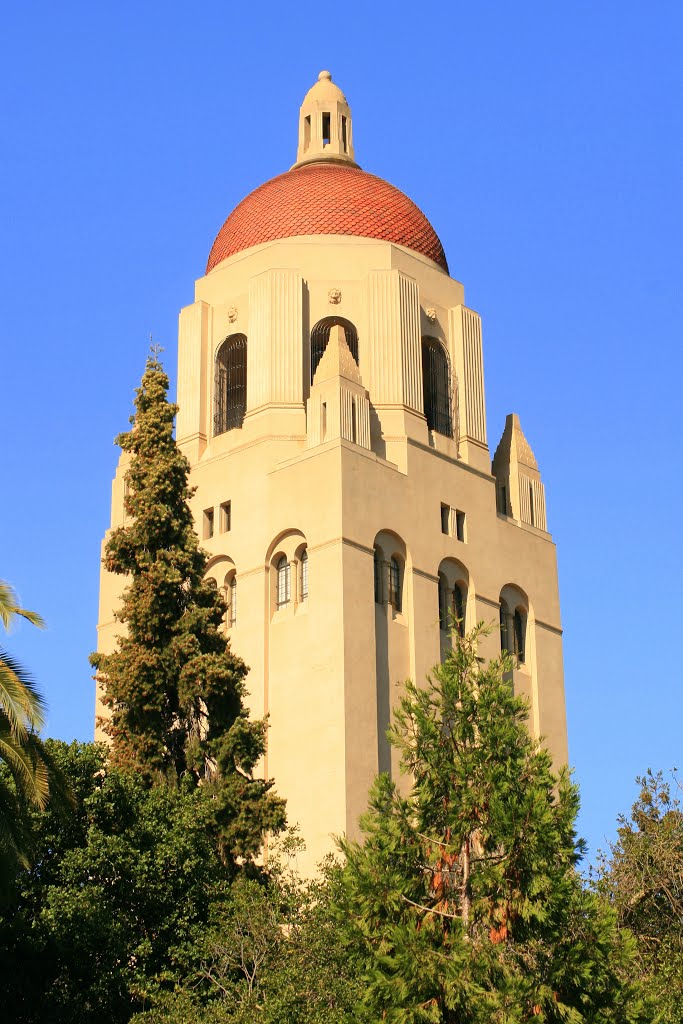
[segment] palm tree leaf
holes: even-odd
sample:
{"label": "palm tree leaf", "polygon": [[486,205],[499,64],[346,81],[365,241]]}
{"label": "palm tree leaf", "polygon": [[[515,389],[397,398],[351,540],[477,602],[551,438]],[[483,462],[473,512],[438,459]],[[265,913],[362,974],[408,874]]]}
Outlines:
{"label": "palm tree leaf", "polygon": [[6,581],[0,580],[0,618],[6,630],[8,630],[14,617],[19,616],[24,618],[39,628],[45,628],[45,623],[42,617],[37,613],[22,608],[18,605],[15,591]]}
{"label": "palm tree leaf", "polygon": [[44,700],[37,690],[34,680],[24,668],[6,652],[0,649],[0,706],[5,712],[17,734],[25,734],[28,728],[40,729],[44,725],[46,708]]}
{"label": "palm tree leaf", "polygon": [[35,734],[29,733],[21,742],[17,739],[6,716],[0,710],[0,759],[5,762],[17,786],[18,796],[34,804],[42,809],[46,806],[49,796],[49,769],[43,754],[41,741]]}

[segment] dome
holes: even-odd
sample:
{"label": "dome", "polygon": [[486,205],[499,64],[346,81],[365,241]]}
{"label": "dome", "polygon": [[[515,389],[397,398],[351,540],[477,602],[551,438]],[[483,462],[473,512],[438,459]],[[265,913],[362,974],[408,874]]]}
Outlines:
{"label": "dome", "polygon": [[231,213],[218,233],[210,253],[206,269],[207,273],[224,260],[237,253],[265,242],[309,235],[339,235],[372,238],[403,246],[426,257],[448,273],[448,266],[442,244],[427,218],[412,201],[393,185],[348,163],[338,163],[328,160],[301,165],[268,181],[249,194]]}

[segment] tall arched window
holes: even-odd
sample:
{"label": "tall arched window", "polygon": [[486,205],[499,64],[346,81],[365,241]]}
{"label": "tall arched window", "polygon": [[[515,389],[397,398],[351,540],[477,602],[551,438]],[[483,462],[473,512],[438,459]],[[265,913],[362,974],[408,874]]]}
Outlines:
{"label": "tall arched window", "polygon": [[343,326],[346,342],[357,364],[359,360],[358,347],[358,338],[355,326],[349,321],[340,317],[327,317],[317,322],[311,332],[311,349],[310,353],[311,375],[311,384],[313,381],[315,373],[329,340],[331,328],[335,326]]}
{"label": "tall arched window", "polygon": [[237,616],[237,580],[236,575],[233,575],[228,586],[228,622],[229,626],[233,626],[236,624]]}
{"label": "tall arched window", "polygon": [[439,574],[439,616],[440,628],[448,633],[453,628],[462,637],[465,632],[465,622],[466,598],[461,585],[457,581],[450,586],[445,575]]}
{"label": "tall arched window", "polygon": [[309,570],[307,549],[304,549],[300,556],[301,574],[301,601],[307,600],[308,595],[308,586]]}
{"label": "tall arched window", "polygon": [[448,355],[441,343],[436,338],[424,337],[422,343],[423,399],[425,416],[430,429],[449,437],[453,436],[452,424],[450,370]]}
{"label": "tall arched window", "polygon": [[247,337],[242,334],[235,334],[225,339],[216,355],[214,390],[214,435],[220,434],[228,430],[242,426],[246,409],[247,387]]}
{"label": "tall arched window", "polygon": [[383,560],[382,559],[382,554],[379,548],[375,547],[374,550],[374,598],[376,603],[382,604],[383,600],[382,573]]}
{"label": "tall arched window", "polygon": [[525,663],[526,615],[518,608],[514,611],[513,622],[514,644],[514,652],[520,665]]}
{"label": "tall arched window", "polygon": [[395,556],[391,558],[389,565],[389,602],[397,612],[401,612],[402,608],[402,579],[401,564]]}
{"label": "tall arched window", "polygon": [[276,567],[276,603],[278,609],[287,605],[291,599],[291,566],[284,554],[278,561]]}
{"label": "tall arched window", "polygon": [[501,599],[499,612],[500,624],[501,650],[503,654],[508,653],[512,653],[512,647],[509,626],[509,611],[506,602]]}

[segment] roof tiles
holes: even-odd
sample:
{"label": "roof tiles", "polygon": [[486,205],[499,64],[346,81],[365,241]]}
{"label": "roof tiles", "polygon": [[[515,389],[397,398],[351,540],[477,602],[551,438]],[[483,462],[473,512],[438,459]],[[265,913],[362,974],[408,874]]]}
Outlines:
{"label": "roof tiles", "polygon": [[206,272],[236,253],[265,242],[304,235],[327,234],[375,238],[404,246],[425,256],[448,272],[448,267],[442,244],[428,220],[411,200],[391,184],[358,168],[333,163],[321,162],[298,167],[268,181],[249,194],[232,212],[217,235],[209,256]]}

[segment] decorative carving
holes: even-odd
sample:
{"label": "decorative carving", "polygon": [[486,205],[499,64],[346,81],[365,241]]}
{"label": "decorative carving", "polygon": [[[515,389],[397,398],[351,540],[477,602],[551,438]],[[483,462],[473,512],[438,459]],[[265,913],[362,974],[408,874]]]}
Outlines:
{"label": "decorative carving", "polygon": [[329,290],[328,294],[329,304],[339,304],[342,296],[341,291],[337,288],[333,288]]}
{"label": "decorative carving", "polygon": [[429,308],[425,310],[425,314],[427,318],[431,323],[435,322],[437,318],[437,314],[435,308]]}
{"label": "decorative carving", "polygon": [[228,307],[227,312],[228,319],[230,323],[234,323],[238,317],[238,310],[236,306],[232,305]]}

